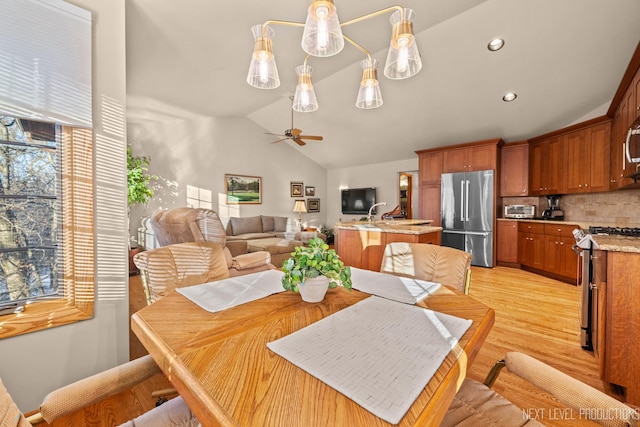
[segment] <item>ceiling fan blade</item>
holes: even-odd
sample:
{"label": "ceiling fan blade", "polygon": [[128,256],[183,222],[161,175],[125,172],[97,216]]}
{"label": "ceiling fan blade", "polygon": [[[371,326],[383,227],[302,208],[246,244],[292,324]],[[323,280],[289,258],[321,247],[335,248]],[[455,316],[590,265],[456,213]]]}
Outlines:
{"label": "ceiling fan blade", "polygon": [[302,131],[301,129],[293,128],[289,130],[294,137],[299,137]]}
{"label": "ceiling fan blade", "polygon": [[307,144],[299,138],[293,138],[293,142],[294,140],[299,146],[303,146]]}
{"label": "ceiling fan blade", "polygon": [[264,134],[271,135],[285,137],[286,135],[274,133],[270,133],[268,132]]}
{"label": "ceiling fan blade", "polygon": [[313,140],[323,140],[323,138],[322,136],[304,135],[299,135],[298,138],[301,138]]}
{"label": "ceiling fan blade", "polygon": [[286,138],[282,138],[278,140],[271,142],[273,144],[289,139],[288,137],[284,137]]}

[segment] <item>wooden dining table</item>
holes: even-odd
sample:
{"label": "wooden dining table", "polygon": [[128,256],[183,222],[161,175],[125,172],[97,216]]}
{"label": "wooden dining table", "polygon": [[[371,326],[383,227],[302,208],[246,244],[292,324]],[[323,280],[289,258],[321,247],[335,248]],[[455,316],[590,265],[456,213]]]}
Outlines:
{"label": "wooden dining table", "polygon": [[[321,303],[304,303],[296,292],[283,292],[214,313],[206,311],[176,291],[133,314],[131,323],[133,331],[204,426],[391,426],[347,397],[270,350],[267,343],[288,335],[369,297],[366,293],[339,287],[329,291]],[[399,426],[438,426],[494,323],[494,311],[471,297],[441,287],[416,305],[469,320],[473,323],[445,359],[401,420]]]}

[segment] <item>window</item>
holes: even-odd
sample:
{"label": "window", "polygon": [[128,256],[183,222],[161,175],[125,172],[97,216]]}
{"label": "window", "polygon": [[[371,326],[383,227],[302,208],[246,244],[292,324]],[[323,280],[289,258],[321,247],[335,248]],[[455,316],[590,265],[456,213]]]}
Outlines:
{"label": "window", "polygon": [[95,179],[92,125],[92,29],[90,12],[62,0],[3,0],[3,17],[6,25],[0,25],[0,38],[3,44],[3,53],[0,57],[0,115],[4,124],[0,126],[1,171],[4,188],[0,190],[0,274],[0,301],[19,300],[26,307],[23,312],[0,316],[0,338],[8,337],[62,325],[93,317],[96,269],[95,262],[94,197]]}
{"label": "window", "polygon": [[58,283],[57,218],[61,215],[56,211],[60,205],[57,190],[57,166],[56,128],[54,124],[40,124],[11,117],[0,117],[0,307],[5,303],[58,294]]}
{"label": "window", "polygon": [[93,144],[90,130],[3,116],[0,120],[0,307],[12,302],[29,306],[26,311],[0,317],[0,338],[65,324],[93,317],[95,262],[94,258],[93,205]]}

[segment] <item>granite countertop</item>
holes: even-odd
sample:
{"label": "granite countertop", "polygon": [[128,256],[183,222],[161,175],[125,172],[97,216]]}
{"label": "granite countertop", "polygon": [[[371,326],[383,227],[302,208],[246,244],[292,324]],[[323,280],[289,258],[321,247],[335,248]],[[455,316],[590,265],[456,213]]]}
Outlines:
{"label": "granite countertop", "polygon": [[443,227],[436,227],[428,225],[434,220],[380,220],[371,222],[363,221],[339,222],[334,225],[334,229],[339,230],[341,229],[345,230],[368,231],[409,234],[426,234],[441,231]]}
{"label": "granite countertop", "polygon": [[[640,253],[640,237],[636,237],[620,235],[592,234],[593,238],[596,242],[601,250],[623,252],[629,252]],[[530,221],[557,224],[576,225],[585,230],[589,230],[589,224],[586,224],[574,221],[561,221],[549,220],[527,219],[498,218],[499,221]]]}
{"label": "granite countertop", "polygon": [[640,253],[640,237],[623,236],[615,235],[594,234],[592,237],[598,245],[600,250],[623,252],[633,252]]}
{"label": "granite countertop", "polygon": [[544,223],[549,224],[572,225],[576,225],[585,230],[589,230],[589,224],[583,223],[576,221],[554,220],[548,220],[533,218],[521,218],[523,219],[515,218],[497,218],[498,221],[523,221]]}

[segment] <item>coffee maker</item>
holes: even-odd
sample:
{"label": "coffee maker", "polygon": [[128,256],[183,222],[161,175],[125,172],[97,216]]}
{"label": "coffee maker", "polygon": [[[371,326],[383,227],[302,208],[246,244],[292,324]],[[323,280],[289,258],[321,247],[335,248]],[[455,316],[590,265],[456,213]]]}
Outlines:
{"label": "coffee maker", "polygon": [[548,195],[547,198],[548,208],[543,211],[542,216],[544,219],[555,220],[562,220],[564,217],[564,213],[560,207],[559,204],[561,196],[559,195]]}

